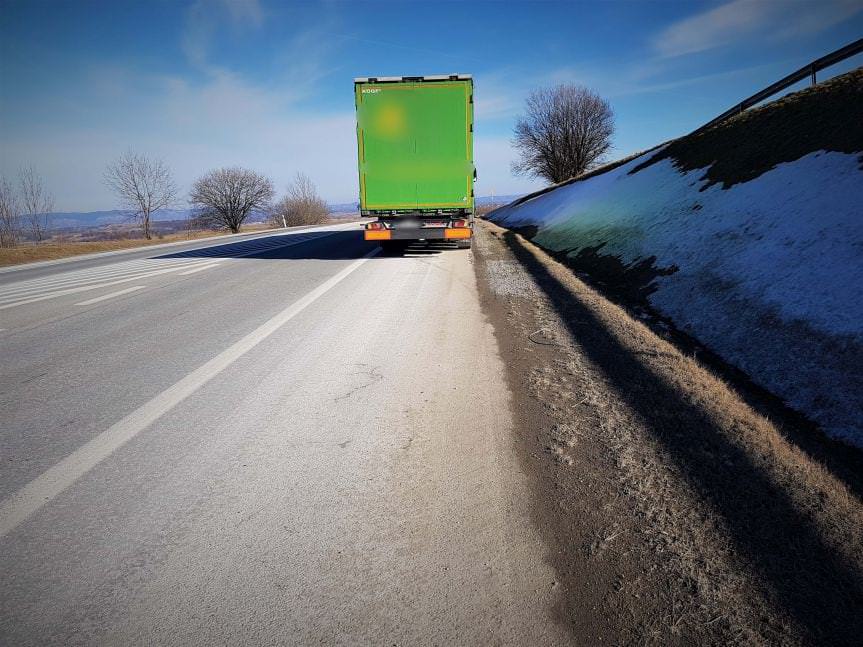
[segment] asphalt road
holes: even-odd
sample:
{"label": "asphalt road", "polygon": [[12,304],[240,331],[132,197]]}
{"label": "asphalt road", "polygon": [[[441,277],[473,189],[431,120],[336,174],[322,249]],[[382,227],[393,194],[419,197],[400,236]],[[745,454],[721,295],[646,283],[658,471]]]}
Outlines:
{"label": "asphalt road", "polygon": [[0,274],[0,461],[0,644],[549,644],[566,641],[565,629],[552,620],[557,588],[539,533],[531,526],[529,489],[514,444],[505,375],[492,330],[480,307],[470,251],[424,250],[392,258],[364,240],[355,224],[122,254]]}

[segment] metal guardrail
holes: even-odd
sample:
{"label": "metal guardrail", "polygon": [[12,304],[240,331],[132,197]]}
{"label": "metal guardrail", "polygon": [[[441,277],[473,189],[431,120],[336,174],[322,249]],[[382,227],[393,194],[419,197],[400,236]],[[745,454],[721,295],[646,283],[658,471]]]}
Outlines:
{"label": "metal guardrail", "polygon": [[[816,85],[816,73],[846,59],[863,52],[863,39],[859,39],[847,45],[810,63],[751,96],[689,134],[696,134],[732,117],[787,88],[800,80],[811,77],[812,85]],[[603,172],[603,167],[543,188],[520,197],[511,202],[509,206],[516,206],[545,193],[552,191],[562,186],[579,181],[599,172]],[[642,155],[664,145],[660,144],[652,148],[606,166],[614,167],[635,157]]]}
{"label": "metal guardrail", "polygon": [[729,118],[738,114],[785,89],[803,79],[810,77],[813,85],[815,85],[817,72],[833,65],[859,53],[863,52],[863,39],[859,39],[827,55],[815,60],[741,102],[695,130],[692,134],[698,133],[724,121]]}

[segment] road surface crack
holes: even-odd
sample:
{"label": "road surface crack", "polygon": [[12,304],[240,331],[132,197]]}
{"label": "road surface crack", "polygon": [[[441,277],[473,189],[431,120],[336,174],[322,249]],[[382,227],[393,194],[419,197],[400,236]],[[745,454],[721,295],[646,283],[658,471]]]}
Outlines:
{"label": "road surface crack", "polygon": [[[379,372],[380,366],[375,366],[368,369],[351,373],[351,375],[361,375],[369,378],[369,381],[363,384],[358,385],[347,392],[333,399],[335,402],[349,398],[359,391],[369,387],[379,382],[383,379],[383,375]],[[367,367],[368,365],[361,363],[355,365],[361,367]]]}

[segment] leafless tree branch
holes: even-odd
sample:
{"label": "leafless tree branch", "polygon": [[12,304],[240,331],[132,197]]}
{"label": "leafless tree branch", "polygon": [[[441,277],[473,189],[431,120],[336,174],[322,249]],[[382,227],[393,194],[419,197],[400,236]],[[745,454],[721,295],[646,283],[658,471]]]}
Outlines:
{"label": "leafless tree branch", "polygon": [[319,195],[313,182],[304,173],[297,173],[295,179],[288,187],[286,196],[274,206],[270,213],[271,223],[276,226],[293,226],[318,224],[325,221],[329,213],[326,201]]}
{"label": "leafless tree branch", "polygon": [[608,102],[594,92],[582,86],[564,84],[551,88],[541,89],[531,93],[527,100],[525,116],[519,118],[515,126],[513,144],[520,153],[520,160],[513,164],[513,171],[519,174],[542,177],[555,184],[583,173],[599,162],[610,147],[613,130],[613,112]]}
{"label": "leafless tree branch", "polygon": [[236,234],[252,210],[268,211],[275,192],[270,179],[251,170],[234,167],[212,170],[194,183],[190,196],[190,201],[197,209],[199,218],[213,226],[229,229]]}
{"label": "leafless tree branch", "polygon": [[20,234],[20,202],[11,183],[4,178],[0,176],[0,247],[13,247],[17,245]]}
{"label": "leafless tree branch", "polygon": [[176,199],[177,189],[170,171],[162,161],[157,159],[150,159],[143,155],[130,151],[121,156],[118,160],[108,165],[104,177],[105,184],[115,192],[133,217],[140,222],[145,238],[151,239],[151,215],[157,210],[169,207]]}
{"label": "leafless tree branch", "polygon": [[23,216],[26,220],[35,241],[43,241],[48,231],[50,214],[54,207],[53,199],[45,189],[42,177],[38,174],[33,166],[20,169],[19,174],[20,197],[23,208]]}

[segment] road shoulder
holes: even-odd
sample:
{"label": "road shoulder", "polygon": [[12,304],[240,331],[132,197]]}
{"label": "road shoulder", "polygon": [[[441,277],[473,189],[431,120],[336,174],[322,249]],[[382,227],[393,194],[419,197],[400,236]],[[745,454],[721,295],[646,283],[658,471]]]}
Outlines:
{"label": "road shoulder", "polygon": [[842,481],[802,452],[708,370],[580,281],[572,272],[520,236],[487,222],[480,222],[475,253],[483,307],[493,323],[514,399],[515,423],[526,472],[531,475],[534,498],[534,521],[548,544],[547,560],[555,567],[563,587],[558,617],[570,626],[579,642],[670,644],[799,644],[848,642],[857,630],[848,624],[861,594],[861,561],[853,546],[860,545],[863,509]]}

